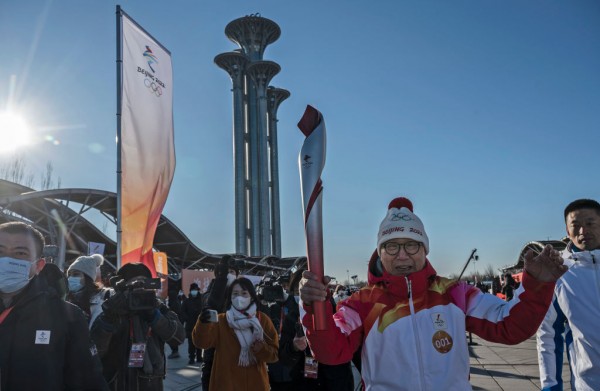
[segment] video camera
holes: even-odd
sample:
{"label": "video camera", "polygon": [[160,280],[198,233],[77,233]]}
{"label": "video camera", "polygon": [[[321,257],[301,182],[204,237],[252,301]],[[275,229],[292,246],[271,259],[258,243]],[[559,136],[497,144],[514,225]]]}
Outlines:
{"label": "video camera", "polygon": [[281,284],[289,281],[289,275],[284,275],[277,277],[273,275],[265,275],[261,281],[256,288],[257,294],[260,299],[270,303],[275,302],[284,302],[284,290]]}
{"label": "video camera", "polygon": [[[156,297],[155,290],[161,289],[161,282],[160,278],[147,279],[147,278],[140,277],[129,281],[121,280],[115,282],[111,281],[111,285],[114,287],[115,291],[123,293],[126,299],[127,306],[129,311],[134,311],[149,310],[156,307]],[[120,277],[112,277],[116,279]]]}

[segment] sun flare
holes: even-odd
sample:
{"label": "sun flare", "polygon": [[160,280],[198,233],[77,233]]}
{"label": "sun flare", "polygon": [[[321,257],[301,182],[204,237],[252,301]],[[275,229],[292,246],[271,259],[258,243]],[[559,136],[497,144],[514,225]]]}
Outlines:
{"label": "sun flare", "polygon": [[31,136],[29,127],[25,119],[18,115],[10,112],[0,112],[0,152],[5,152],[14,151],[30,143],[31,141]]}

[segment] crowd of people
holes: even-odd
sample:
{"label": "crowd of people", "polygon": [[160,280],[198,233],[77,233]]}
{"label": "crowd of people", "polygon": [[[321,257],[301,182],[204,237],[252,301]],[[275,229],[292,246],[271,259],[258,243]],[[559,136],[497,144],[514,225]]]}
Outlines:
{"label": "crowd of people", "polygon": [[[65,273],[43,259],[44,236],[30,225],[20,222],[0,223],[0,390],[163,390],[167,360],[180,357],[179,346],[188,338],[188,365],[199,363],[203,391],[232,390],[426,390],[471,390],[467,332],[497,343],[516,344],[537,334],[541,386],[545,390],[562,390],[565,380],[561,376],[563,353],[566,345],[571,372],[570,384],[573,390],[600,390],[600,341],[593,331],[596,318],[600,318],[600,203],[588,199],[576,200],[565,207],[564,216],[569,245],[561,254],[548,245],[539,254],[527,253],[521,282],[517,285],[509,274],[493,288],[505,295],[506,301],[473,285],[439,276],[428,256],[431,247],[424,222],[415,214],[411,200],[399,197],[391,202],[377,233],[376,247],[368,265],[368,285],[356,291],[342,286],[330,290],[329,277],[320,278],[306,269],[297,270],[280,281],[277,292],[268,295],[240,274],[226,255],[214,268],[214,278],[204,293],[196,283],[190,284],[187,298],[181,290],[170,293],[166,302],[158,298],[150,270],[141,263],[124,264],[106,284],[101,284],[102,255],[80,256],[71,263]],[[313,302],[325,302],[325,330],[314,328]],[[362,384],[354,384],[353,365],[360,374]]]}

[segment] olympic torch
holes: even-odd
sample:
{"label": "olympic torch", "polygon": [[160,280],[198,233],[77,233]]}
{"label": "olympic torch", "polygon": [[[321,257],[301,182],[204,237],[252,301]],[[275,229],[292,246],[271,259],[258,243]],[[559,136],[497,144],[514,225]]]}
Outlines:
{"label": "olympic torch", "polygon": [[[304,214],[305,231],[307,247],[308,269],[317,275],[322,282],[324,275],[323,242],[322,215],[322,182],[320,177],[325,164],[326,134],[325,126],[322,114],[312,106],[308,105],[301,119],[298,124],[298,128],[302,131],[306,138],[301,149],[299,157],[299,166]],[[327,330],[326,313],[326,302],[313,302],[313,323],[315,330]]]}

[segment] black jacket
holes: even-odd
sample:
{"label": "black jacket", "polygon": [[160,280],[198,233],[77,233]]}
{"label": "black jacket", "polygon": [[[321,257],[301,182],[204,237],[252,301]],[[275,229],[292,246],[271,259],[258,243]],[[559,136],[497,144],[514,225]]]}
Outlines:
{"label": "black jacket", "polygon": [[[183,327],[176,314],[168,309],[163,303],[155,311],[154,319],[150,322],[146,322],[139,315],[133,314],[113,318],[105,311],[100,315],[92,326],[91,335],[97,346],[99,355],[102,361],[105,378],[108,382],[111,390],[120,391],[133,390],[158,391],[163,389],[163,380],[166,374],[166,361],[164,353],[164,343],[179,345],[185,340],[185,333]],[[143,368],[129,368],[128,363],[132,340],[146,343],[146,351]]]}
{"label": "black jacket", "polygon": [[[282,322],[290,313],[295,311],[297,317],[298,310],[298,306],[295,301],[294,296],[289,295],[286,300],[282,303],[279,302],[271,303],[261,305],[261,310],[269,316],[278,333],[280,340],[282,336],[281,333],[283,325]],[[275,382],[280,383],[289,383],[293,380],[289,376],[290,368],[282,363],[280,360],[274,363],[268,364],[268,369],[269,379],[271,383]]]}
{"label": "black jacket", "polygon": [[[53,288],[48,286],[45,280],[39,276],[34,278],[24,290],[13,301],[14,305],[0,326],[0,390],[103,390],[108,389],[102,376],[100,364],[90,340],[87,322],[83,313],[78,307],[62,300]],[[0,299],[0,313],[6,309]]]}
{"label": "black jacket", "polygon": [[203,308],[203,300],[200,294],[196,297],[191,296],[185,299],[181,307],[181,318],[185,323],[185,329],[188,333],[192,331],[196,323],[197,319],[201,312]]}
{"label": "black jacket", "polygon": [[[304,371],[305,357],[311,355],[309,347],[304,351],[296,351],[293,345],[293,341],[294,337],[304,335],[302,328],[299,322],[299,309],[298,305],[295,301],[291,305],[292,309],[286,315],[283,323],[279,348],[279,363],[286,365],[289,369],[289,375],[292,380],[292,391],[307,391],[311,390],[326,391],[354,391],[354,383],[352,369],[350,362],[338,365],[326,365],[319,362],[317,379],[304,378]],[[331,304],[335,309],[335,303],[331,300]]]}

